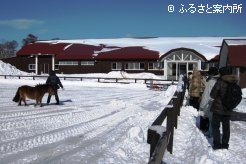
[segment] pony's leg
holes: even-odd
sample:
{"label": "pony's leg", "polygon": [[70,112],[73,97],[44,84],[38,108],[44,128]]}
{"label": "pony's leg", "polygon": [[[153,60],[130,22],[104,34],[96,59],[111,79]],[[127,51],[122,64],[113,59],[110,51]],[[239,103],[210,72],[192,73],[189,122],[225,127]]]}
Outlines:
{"label": "pony's leg", "polygon": [[36,102],[34,106],[36,107],[38,104],[38,100],[36,98]]}
{"label": "pony's leg", "polygon": [[23,99],[25,106],[27,106],[26,100],[25,96]]}
{"label": "pony's leg", "polygon": [[22,98],[20,97],[18,105],[21,106],[21,104]]}
{"label": "pony's leg", "polygon": [[39,104],[41,108],[42,106],[41,101],[42,100],[38,99],[37,98],[35,106],[37,106]]}
{"label": "pony's leg", "polygon": [[42,106],[42,100],[43,96],[41,96],[39,100],[40,106],[41,108]]}
{"label": "pony's leg", "polygon": [[44,97],[41,97],[40,102],[40,107],[42,107],[42,98]]}

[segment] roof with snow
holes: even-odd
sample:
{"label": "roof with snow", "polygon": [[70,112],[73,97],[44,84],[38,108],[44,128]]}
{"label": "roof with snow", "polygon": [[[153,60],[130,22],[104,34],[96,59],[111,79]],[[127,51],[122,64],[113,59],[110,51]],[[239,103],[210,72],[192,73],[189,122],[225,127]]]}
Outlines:
{"label": "roof with snow", "polygon": [[70,43],[59,43],[59,44],[43,42],[36,42],[24,46],[15,54],[18,56],[22,56],[36,54],[44,55],[47,54],[57,54],[63,50]]}
{"label": "roof with snow", "polygon": [[[58,59],[91,59],[95,58],[102,59],[133,59],[137,58],[146,59],[151,59],[156,60],[158,52],[158,58],[165,54],[173,49],[183,48],[192,49],[203,55],[207,60],[211,59],[215,56],[219,54],[221,44],[224,38],[222,37],[162,37],[158,38],[128,38],[106,39],[90,39],[68,40],[59,40],[39,41],[25,46],[17,52],[17,56],[20,56],[34,54],[55,54]],[[243,38],[246,39],[246,37]]]}

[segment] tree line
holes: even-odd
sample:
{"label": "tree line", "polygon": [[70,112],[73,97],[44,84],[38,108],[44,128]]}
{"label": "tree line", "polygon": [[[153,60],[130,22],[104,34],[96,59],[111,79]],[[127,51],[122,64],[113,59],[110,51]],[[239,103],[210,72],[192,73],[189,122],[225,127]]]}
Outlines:
{"label": "tree line", "polygon": [[[15,40],[11,40],[13,41],[2,41],[2,43],[0,43],[0,59],[2,58],[6,58],[15,56],[16,52],[16,48],[18,47],[18,42]],[[28,34],[26,38],[22,39],[22,46],[24,46],[30,43],[34,42],[38,40],[38,37],[32,34]]]}

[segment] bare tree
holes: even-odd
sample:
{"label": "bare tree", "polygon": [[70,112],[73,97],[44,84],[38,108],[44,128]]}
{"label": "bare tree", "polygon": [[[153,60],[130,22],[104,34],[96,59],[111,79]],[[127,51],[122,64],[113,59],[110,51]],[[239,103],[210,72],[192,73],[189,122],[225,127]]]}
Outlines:
{"label": "bare tree", "polygon": [[16,50],[16,49],[18,46],[18,45],[17,41],[13,40],[14,41],[7,41],[1,44],[0,45],[0,58],[5,58],[15,56]]}

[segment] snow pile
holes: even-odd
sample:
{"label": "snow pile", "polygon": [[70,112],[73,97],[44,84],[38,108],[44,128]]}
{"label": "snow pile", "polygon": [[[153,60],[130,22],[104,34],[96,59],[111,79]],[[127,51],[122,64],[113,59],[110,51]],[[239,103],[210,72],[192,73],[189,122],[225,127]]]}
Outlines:
{"label": "snow pile", "polygon": [[21,71],[14,66],[10,65],[12,64],[4,63],[4,62],[0,60],[0,75],[27,75],[28,73]]}
{"label": "snow pile", "polygon": [[141,127],[134,127],[130,128],[130,129],[127,134],[127,136],[129,140],[133,140],[140,143],[144,141],[144,133]]}
{"label": "snow pile", "polygon": [[132,78],[147,79],[161,79],[161,78],[154,74],[150,73],[131,73],[121,72],[122,77],[125,78]]}

